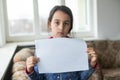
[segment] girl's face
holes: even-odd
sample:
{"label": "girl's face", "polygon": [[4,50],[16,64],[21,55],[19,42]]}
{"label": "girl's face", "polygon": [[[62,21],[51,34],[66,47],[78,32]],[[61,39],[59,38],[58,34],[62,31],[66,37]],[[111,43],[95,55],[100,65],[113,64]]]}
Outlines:
{"label": "girl's face", "polygon": [[66,37],[69,33],[70,27],[71,27],[70,23],[70,19],[69,15],[68,15],[65,13],[59,10],[55,12],[51,21],[50,23],[49,21],[49,25],[48,25],[51,30],[52,36],[56,38],[61,37]]}

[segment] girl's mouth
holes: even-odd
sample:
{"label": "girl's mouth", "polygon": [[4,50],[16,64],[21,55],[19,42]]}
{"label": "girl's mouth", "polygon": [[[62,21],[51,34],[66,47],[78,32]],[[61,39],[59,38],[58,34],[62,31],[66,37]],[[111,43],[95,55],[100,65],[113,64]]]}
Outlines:
{"label": "girl's mouth", "polygon": [[65,33],[61,32],[57,32],[62,35]]}

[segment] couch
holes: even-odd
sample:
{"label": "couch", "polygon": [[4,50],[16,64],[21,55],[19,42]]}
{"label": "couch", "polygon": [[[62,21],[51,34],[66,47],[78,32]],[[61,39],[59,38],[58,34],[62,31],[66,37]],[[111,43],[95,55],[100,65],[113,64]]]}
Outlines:
{"label": "couch", "polygon": [[91,79],[96,80],[120,80],[120,40],[112,41],[114,40],[96,40],[92,41],[87,41],[87,42],[88,47],[94,47],[95,51],[97,52],[98,56],[99,69],[95,71],[95,72],[91,77]]}
{"label": "couch", "polygon": [[[97,67],[95,72],[93,73],[89,79],[90,80],[120,80],[120,41],[104,40],[93,40],[89,41],[85,41],[87,42],[87,46],[89,47],[93,47],[98,55],[98,67]],[[12,76],[12,78],[11,76],[12,80],[27,80],[29,79],[25,72],[24,73],[25,66],[25,62],[27,57],[34,55],[34,50],[32,50],[28,48],[23,48],[25,49],[22,49],[15,53],[14,57],[13,58]],[[24,52],[23,54],[20,52]],[[16,68],[14,67],[17,66]]]}

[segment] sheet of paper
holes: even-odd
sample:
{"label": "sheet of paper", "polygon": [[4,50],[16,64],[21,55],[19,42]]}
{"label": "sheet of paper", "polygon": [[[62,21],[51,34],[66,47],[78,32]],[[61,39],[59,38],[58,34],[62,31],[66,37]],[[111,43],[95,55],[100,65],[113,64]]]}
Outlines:
{"label": "sheet of paper", "polygon": [[55,38],[53,39],[48,39],[36,40],[35,43],[36,48],[35,52],[37,57],[40,57],[40,62],[38,63],[39,73],[55,73],[70,72],[75,71],[88,70],[89,66],[88,68],[88,61],[87,48],[86,44],[84,40],[79,40],[67,38]]}

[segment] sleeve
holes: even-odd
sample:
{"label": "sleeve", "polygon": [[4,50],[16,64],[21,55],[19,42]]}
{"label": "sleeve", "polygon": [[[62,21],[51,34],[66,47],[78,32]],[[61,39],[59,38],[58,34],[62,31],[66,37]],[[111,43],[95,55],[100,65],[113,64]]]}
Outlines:
{"label": "sleeve", "polygon": [[34,68],[34,71],[32,73],[28,74],[28,75],[30,79],[31,80],[45,80],[44,74],[39,74],[37,64]]}
{"label": "sleeve", "polygon": [[81,72],[79,72],[79,75],[81,79],[79,80],[88,80],[89,78],[95,70],[96,69],[89,66],[89,70],[85,70]]}

